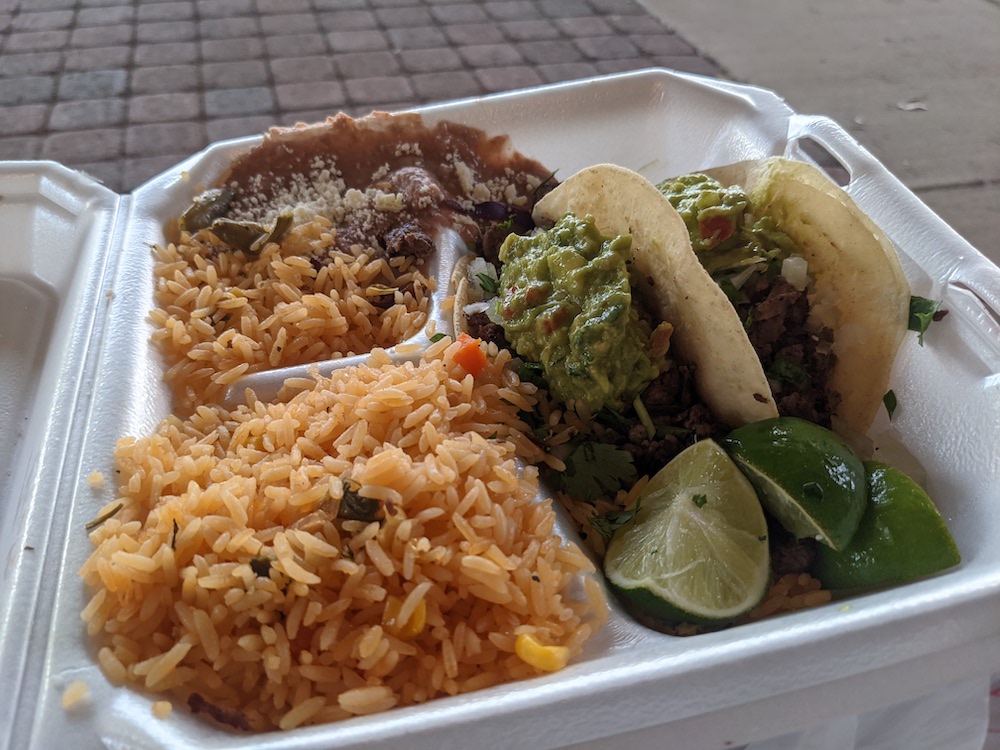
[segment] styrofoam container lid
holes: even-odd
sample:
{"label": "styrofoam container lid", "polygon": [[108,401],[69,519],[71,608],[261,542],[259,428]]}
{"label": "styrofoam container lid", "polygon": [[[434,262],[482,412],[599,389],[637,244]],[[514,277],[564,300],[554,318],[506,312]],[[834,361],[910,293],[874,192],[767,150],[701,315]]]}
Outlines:
{"label": "styrofoam container lid", "polygon": [[[929,579],[713,633],[680,639],[642,628],[618,609],[576,662],[555,674],[334,724],[251,736],[224,731],[180,709],[162,721],[151,716],[151,696],[106,681],[79,616],[88,598],[77,572],[92,548],[83,526],[115,493],[114,481],[95,489],[86,480],[95,469],[113,477],[112,453],[119,436],[149,433],[171,409],[161,358],[149,343],[153,280],[150,244],[164,242],[163,227],[259,137],[216,144],[126,195],[118,196],[85,176],[52,163],[0,163],[0,442],[0,551],[6,595],[0,599],[0,665],[9,697],[0,703],[0,748],[361,748],[560,747],[593,743],[615,735],[630,747],[710,748],[770,737],[838,716],[899,702],[957,680],[1000,668],[1000,420],[1000,271],[951,230],[842,129],[828,119],[797,115],[774,94],[756,88],[654,69],[420,109],[426,121],[452,120],[510,136],[516,149],[567,176],[595,162],[615,162],[653,179],[750,158],[779,155],[836,165],[847,191],[895,243],[914,294],[942,300],[950,314],[927,332],[923,346],[908,335],[900,351],[891,383],[901,405],[895,417],[872,428],[898,439],[928,472],[926,484],[962,551],[961,566]],[[78,678],[92,691],[83,706],[67,712],[60,706],[64,688]]]}

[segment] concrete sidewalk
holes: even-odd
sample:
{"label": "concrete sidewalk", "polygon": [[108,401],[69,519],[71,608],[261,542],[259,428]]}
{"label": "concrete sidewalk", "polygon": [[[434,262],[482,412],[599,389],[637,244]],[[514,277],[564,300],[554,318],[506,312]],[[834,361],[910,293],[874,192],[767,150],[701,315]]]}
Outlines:
{"label": "concrete sidewalk", "polygon": [[0,159],[51,159],[88,171],[116,190],[125,192],[213,141],[260,132],[270,125],[316,120],[341,110],[354,115],[659,65],[756,84],[777,91],[799,112],[829,115],[842,124],[958,231],[999,264],[1000,141],[1000,5],[991,0],[846,0],[840,3],[806,0],[735,3],[723,0],[523,0],[0,0]]}
{"label": "concrete sidewalk", "polygon": [[775,90],[798,112],[827,115],[842,125],[940,216],[995,263],[1000,263],[1000,3],[995,0],[808,0],[774,0],[736,4],[727,0],[642,0],[647,7],[723,69],[730,78]]}

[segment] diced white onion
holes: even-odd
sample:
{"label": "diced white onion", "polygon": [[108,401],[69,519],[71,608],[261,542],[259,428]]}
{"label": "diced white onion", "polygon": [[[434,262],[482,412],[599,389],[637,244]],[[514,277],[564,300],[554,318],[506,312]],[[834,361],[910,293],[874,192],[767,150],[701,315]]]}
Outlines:
{"label": "diced white onion", "polygon": [[733,275],[730,279],[730,281],[735,289],[739,290],[746,282],[755,271],[757,264],[751,264],[738,273]]}
{"label": "diced white onion", "polygon": [[472,315],[478,313],[485,313],[491,322],[498,324],[502,324],[502,319],[496,309],[495,300],[487,300],[470,303],[463,307],[463,312],[467,315]]}
{"label": "diced white onion", "polygon": [[804,291],[809,283],[808,268],[808,263],[804,257],[794,255],[782,260],[781,274],[790,285],[799,291]]}
{"label": "diced white onion", "polygon": [[483,299],[488,299],[494,295],[485,291],[482,287],[480,276],[485,275],[497,283],[498,279],[498,273],[495,267],[484,259],[480,257],[476,257],[470,263],[468,267],[468,278],[473,289],[469,292],[476,300]]}

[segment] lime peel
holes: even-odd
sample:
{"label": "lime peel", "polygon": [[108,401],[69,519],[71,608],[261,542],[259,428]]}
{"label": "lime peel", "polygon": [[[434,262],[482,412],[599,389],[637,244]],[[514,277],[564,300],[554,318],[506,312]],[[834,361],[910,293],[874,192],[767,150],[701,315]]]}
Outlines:
{"label": "lime peel", "polygon": [[666,624],[689,623],[727,624],[756,606],[764,597],[770,584],[770,563],[766,519],[752,486],[721,447],[712,440],[703,440],[682,452],[651,479],[640,499],[641,505],[633,520],[616,531],[609,544],[605,560],[605,573],[610,585],[627,607],[640,617],[651,617]]}

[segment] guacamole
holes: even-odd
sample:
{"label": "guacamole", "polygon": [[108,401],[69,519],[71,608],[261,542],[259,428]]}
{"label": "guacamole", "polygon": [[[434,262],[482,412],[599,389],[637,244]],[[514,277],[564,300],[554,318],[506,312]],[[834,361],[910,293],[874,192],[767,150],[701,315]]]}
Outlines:
{"label": "guacamole", "polygon": [[767,217],[758,218],[751,226],[745,222],[750,207],[747,194],[737,185],[727,187],[705,174],[690,174],[660,183],[657,187],[680,214],[689,232],[693,248],[702,264],[717,282],[729,275],[752,265],[782,260],[798,252],[794,243]]}
{"label": "guacamole", "polygon": [[626,235],[609,238],[601,235],[592,217],[580,218],[567,214],[551,229],[526,237],[511,234],[500,248],[499,257],[503,264],[499,277],[497,311],[507,338],[518,355],[541,364],[551,393],[561,401],[580,400],[594,412],[606,405],[618,406],[637,395],[660,371],[648,352],[650,330],[633,306],[628,266],[632,238]]}

